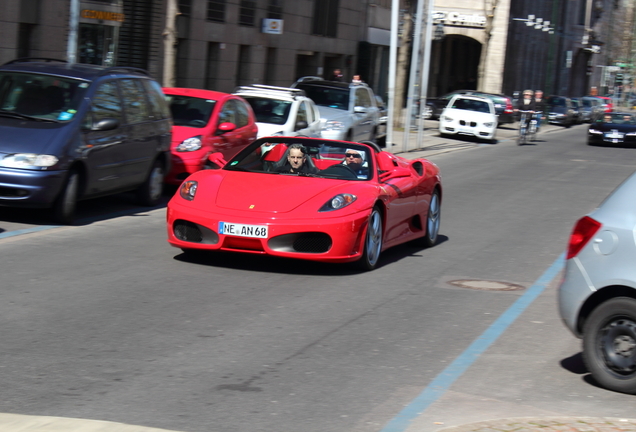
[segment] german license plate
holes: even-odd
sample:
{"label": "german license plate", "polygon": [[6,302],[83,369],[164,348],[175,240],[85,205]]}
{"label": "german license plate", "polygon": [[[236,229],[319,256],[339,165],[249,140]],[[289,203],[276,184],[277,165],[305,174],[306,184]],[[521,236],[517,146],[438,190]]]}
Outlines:
{"label": "german license plate", "polygon": [[219,222],[219,227],[218,231],[220,234],[243,237],[260,238],[268,238],[268,226],[260,225],[248,225],[224,222]]}

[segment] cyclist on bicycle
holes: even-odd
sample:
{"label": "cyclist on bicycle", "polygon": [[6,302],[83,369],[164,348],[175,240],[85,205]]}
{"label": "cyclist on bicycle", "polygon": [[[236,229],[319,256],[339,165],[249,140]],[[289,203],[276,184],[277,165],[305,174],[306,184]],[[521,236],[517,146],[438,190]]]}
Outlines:
{"label": "cyclist on bicycle", "polygon": [[523,98],[519,100],[519,103],[517,109],[521,114],[520,119],[520,128],[527,128],[530,120],[535,111],[535,103],[532,90],[523,90]]}
{"label": "cyclist on bicycle", "polygon": [[536,127],[536,133],[538,133],[543,120],[545,119],[545,101],[543,98],[543,91],[539,89],[534,92],[535,111]]}

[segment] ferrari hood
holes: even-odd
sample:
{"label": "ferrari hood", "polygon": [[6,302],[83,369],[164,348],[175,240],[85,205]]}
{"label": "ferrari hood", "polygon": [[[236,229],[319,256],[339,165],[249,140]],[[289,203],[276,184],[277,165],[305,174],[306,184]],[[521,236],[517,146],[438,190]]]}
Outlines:
{"label": "ferrari hood", "polygon": [[[215,204],[220,208],[258,212],[279,213],[289,212],[310,201],[317,196],[331,190],[336,194],[335,190],[340,186],[349,182],[340,180],[280,175],[247,174],[240,172],[226,172],[219,184]],[[316,211],[324,203],[316,203]]]}

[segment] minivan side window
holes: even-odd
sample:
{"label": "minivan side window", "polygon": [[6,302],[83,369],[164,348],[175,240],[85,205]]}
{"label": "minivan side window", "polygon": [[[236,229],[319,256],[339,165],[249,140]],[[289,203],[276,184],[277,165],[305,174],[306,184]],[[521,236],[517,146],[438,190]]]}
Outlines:
{"label": "minivan side window", "polygon": [[94,122],[109,118],[113,118],[121,121],[122,113],[122,109],[116,83],[115,81],[108,81],[100,84],[94,95],[91,108]]}
{"label": "minivan side window", "polygon": [[149,120],[150,112],[144,92],[138,80],[130,79],[121,79],[119,82],[121,87],[125,113],[128,124],[132,124],[142,122]]}
{"label": "minivan side window", "polygon": [[151,80],[142,80],[147,93],[152,111],[156,119],[163,118],[170,118],[171,116],[170,109],[160,85],[156,82]]}

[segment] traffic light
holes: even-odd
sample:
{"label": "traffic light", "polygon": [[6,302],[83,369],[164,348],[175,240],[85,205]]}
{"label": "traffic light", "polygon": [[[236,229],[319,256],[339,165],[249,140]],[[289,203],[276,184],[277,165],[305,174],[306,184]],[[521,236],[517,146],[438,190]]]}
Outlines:
{"label": "traffic light", "polygon": [[623,84],[623,79],[624,77],[622,73],[617,73],[615,77],[615,85],[619,86]]}

